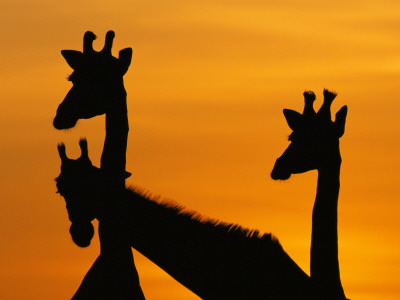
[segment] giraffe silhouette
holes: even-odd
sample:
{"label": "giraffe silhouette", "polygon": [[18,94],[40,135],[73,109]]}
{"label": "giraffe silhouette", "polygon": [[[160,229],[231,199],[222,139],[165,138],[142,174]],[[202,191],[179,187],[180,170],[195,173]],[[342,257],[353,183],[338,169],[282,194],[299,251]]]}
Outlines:
{"label": "giraffe silhouette", "polygon": [[337,94],[324,89],[324,98],[323,103],[317,114],[312,107],[316,95],[312,92],[304,92],[305,106],[302,114],[292,110],[284,109],[284,115],[289,126],[293,131],[289,137],[290,145],[277,160],[271,173],[271,178],[284,180],[289,178],[291,174],[302,173],[312,170],[318,170],[317,192],[313,210],[312,221],[311,253],[310,266],[311,280],[317,296],[321,299],[345,299],[345,297],[340,278],[338,254],[337,209],[340,184],[340,170],[342,162],[339,145],[339,140],[344,134],[347,111],[347,106],[344,106],[337,112],[335,122],[331,121],[331,112],[330,107]]}
{"label": "giraffe silhouette", "polygon": [[[131,245],[200,297],[208,299],[345,299],[338,271],[336,221],[320,220],[327,217],[337,216],[337,212],[329,212],[336,209],[339,187],[339,174],[340,164],[339,139],[344,132],[346,108],[340,110],[334,123],[330,119],[330,111],[329,106],[334,97],[333,93],[324,91],[325,101],[317,115],[312,109],[312,103],[316,97],[312,92],[305,93],[305,107],[303,115],[289,110],[283,110],[289,125],[293,129],[290,146],[277,161],[271,174],[273,179],[288,179],[292,173],[302,173],[316,168],[319,173],[316,202],[313,213],[313,223],[311,261],[311,278],[306,275],[283,250],[278,241],[269,234],[260,234],[233,224],[228,224],[203,218],[196,213],[190,213],[174,204],[156,201],[137,190],[125,189],[123,197],[116,197],[121,201],[109,201],[104,190],[107,184],[101,170],[93,166],[90,161],[85,159],[84,166],[78,163],[87,152],[83,147],[81,158],[72,161],[66,157],[64,146],[58,146],[62,162],[61,173],[57,180],[58,190],[67,202],[87,202],[85,214],[89,220],[94,216],[113,220],[113,232],[126,237]],[[79,104],[86,107],[86,115],[80,116],[72,109],[68,109],[69,104],[65,100],[59,107],[55,121],[55,127],[59,126],[56,120],[66,120],[66,126],[73,126],[77,120],[102,111],[103,102],[87,105],[85,101]],[[78,209],[83,205],[70,207],[70,214],[74,214],[71,210]],[[64,165],[71,165],[70,172],[65,172]],[[336,244],[332,238],[332,232],[336,232]],[[94,271],[86,277],[96,277]],[[79,178],[80,185],[72,184]],[[335,272],[335,261],[337,265],[337,276]],[[89,108],[96,104],[100,107]],[[311,152],[307,156],[306,150]],[[334,167],[336,171],[329,170]],[[102,274],[101,269],[97,274]]]}
{"label": "giraffe silhouette", "polygon": [[[123,77],[131,64],[132,48],[121,49],[118,59],[112,56],[111,51],[113,40],[115,36],[113,31],[107,31],[104,48],[99,52],[94,52],[92,45],[93,41],[96,37],[93,33],[88,31],[84,36],[83,52],[71,50],[63,50],[62,54],[74,71],[68,78],[74,84],[64,100],[59,106],[53,122],[54,127],[58,129],[66,129],[74,127],[78,119],[90,118],[102,114],[106,114],[106,134],[101,161],[101,169],[100,176],[103,183],[102,196],[104,200],[102,209],[107,211],[107,216],[95,214],[99,222],[100,252],[99,256],[85,277],[73,299],[144,299],[129,243],[124,235],[113,229],[117,227],[116,219],[111,217],[113,202],[119,202],[124,195],[125,181],[131,174],[125,171],[127,138],[129,130],[126,99],[126,93],[123,82]],[[91,221],[95,218],[88,208],[92,203],[84,201],[85,195],[66,197],[68,215],[71,221],[70,233],[74,242],[82,248],[88,246],[94,234],[94,230]],[[82,139],[80,143],[81,151],[81,157],[72,164],[68,163],[64,145],[59,145],[58,149],[63,161],[61,175],[57,179],[57,187],[62,190],[65,183],[62,178],[71,172],[75,174],[73,186],[82,192],[86,187],[82,171],[76,174],[75,170],[90,167],[86,140]]]}

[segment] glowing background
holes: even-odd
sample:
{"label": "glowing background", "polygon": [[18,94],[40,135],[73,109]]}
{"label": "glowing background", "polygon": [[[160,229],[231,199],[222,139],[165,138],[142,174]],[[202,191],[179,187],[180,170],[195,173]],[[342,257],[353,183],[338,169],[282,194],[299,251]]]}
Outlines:
{"label": "glowing background", "polygon": [[[316,172],[295,176],[288,182],[274,182],[268,177],[274,161],[286,147],[289,130],[280,111],[285,107],[302,110],[302,90],[313,89],[321,100],[323,87],[334,89],[339,93],[333,107],[334,112],[346,103],[349,107],[347,127],[341,146],[343,159],[339,205],[339,244],[342,281],[347,297],[354,299],[400,299],[399,183],[399,139],[400,5],[398,1],[189,1],[98,1],[1,0],[0,19],[1,54],[0,165],[0,299],[70,299],[98,253],[98,241],[87,249],[80,249],[71,242],[68,232],[69,225],[63,199],[55,194],[54,178],[58,175],[60,162],[55,148],[58,142],[65,141],[69,157],[78,156],[78,137],[87,136],[92,160],[98,166],[104,138],[104,118],[79,122],[77,128],[66,132],[58,132],[50,125],[56,109],[71,85],[64,79],[71,71],[60,55],[60,49],[82,49],[83,32],[90,29],[99,36],[94,49],[101,49],[107,29],[115,30],[114,54],[124,47],[133,46],[133,64],[125,79],[129,105],[130,130],[127,169],[134,173],[128,183],[144,187],[152,192],[174,200],[205,215],[274,233],[294,260],[308,273],[312,207],[316,185]],[[192,299],[196,297],[135,251],[136,262],[146,299]]]}

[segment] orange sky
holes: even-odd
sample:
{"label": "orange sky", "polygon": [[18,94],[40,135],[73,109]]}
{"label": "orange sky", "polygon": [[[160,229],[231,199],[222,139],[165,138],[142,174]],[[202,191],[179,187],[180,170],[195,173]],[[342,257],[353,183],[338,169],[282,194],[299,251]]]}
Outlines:
{"label": "orange sky", "polygon": [[[146,188],[154,193],[174,200],[205,215],[275,234],[291,257],[308,273],[312,207],[316,189],[316,172],[298,175],[285,182],[273,182],[269,177],[274,161],[286,147],[289,131],[282,114],[282,108],[303,109],[302,91],[314,89],[320,106],[324,86],[340,93],[332,108],[336,110],[347,103],[349,109],[347,127],[341,145],[343,159],[339,205],[339,245],[342,280],[347,297],[354,299],[400,299],[399,187],[398,182],[400,135],[398,118],[400,93],[399,81],[400,69],[400,3],[396,1],[241,1],[231,0],[195,1],[111,1],[96,1],[2,0],[0,14],[1,59],[0,120],[1,158],[0,179],[0,299],[69,299],[99,252],[97,239],[89,249],[81,249],[73,244],[68,233],[69,223],[62,198],[55,194],[54,178],[58,175],[60,163],[56,148],[58,142],[65,141],[69,157],[78,156],[78,138],[87,136],[92,160],[98,166],[104,137],[104,118],[79,122],[76,129],[60,133],[50,126],[57,107],[71,86],[65,79],[71,71],[60,55],[62,49],[82,49],[83,32],[90,29],[99,36],[94,49],[101,49],[107,29],[115,30],[114,54],[123,47],[133,47],[133,64],[125,79],[129,105],[130,130],[127,169],[134,174],[127,182]],[[146,299],[198,299],[192,294],[135,251],[136,262]]]}

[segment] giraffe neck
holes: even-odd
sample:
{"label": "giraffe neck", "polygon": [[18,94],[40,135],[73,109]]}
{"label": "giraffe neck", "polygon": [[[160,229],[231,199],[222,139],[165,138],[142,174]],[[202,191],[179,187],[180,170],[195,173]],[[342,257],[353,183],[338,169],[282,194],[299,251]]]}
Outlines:
{"label": "giraffe neck", "polygon": [[104,194],[100,204],[99,215],[99,231],[101,250],[102,253],[109,252],[113,255],[122,249],[124,251],[130,248],[129,244],[124,236],[117,231],[113,234],[106,234],[116,226],[112,218],[101,212],[108,211],[113,207],[115,203],[120,203],[123,199],[125,187],[125,181],[126,153],[129,128],[127,111],[126,94],[124,88],[122,93],[117,93],[115,98],[113,99],[112,104],[106,113],[105,119],[106,135],[101,160],[101,170],[104,178],[102,182]]}
{"label": "giraffe neck", "polygon": [[106,114],[106,133],[103,151],[101,159],[101,168],[104,172],[117,177],[120,178],[125,170],[126,160],[126,151],[129,128],[128,119],[126,97],[126,93],[124,89],[123,92],[117,95],[112,103],[112,105],[108,110]]}
{"label": "giraffe neck", "polygon": [[317,192],[312,217],[311,259],[310,265],[311,279],[317,290],[322,295],[329,295],[333,297],[332,299],[345,299],[344,292],[341,284],[340,277],[338,255],[337,209],[340,184],[340,174],[341,160],[339,152],[337,158],[318,170],[318,175]]}

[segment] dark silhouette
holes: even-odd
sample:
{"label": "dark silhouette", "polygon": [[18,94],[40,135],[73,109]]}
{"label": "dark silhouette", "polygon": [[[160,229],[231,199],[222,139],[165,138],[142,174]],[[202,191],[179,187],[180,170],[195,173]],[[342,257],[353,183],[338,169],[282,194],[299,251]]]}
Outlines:
{"label": "dark silhouette", "polygon": [[[256,231],[251,231],[235,225],[204,219],[197,214],[186,212],[176,204],[162,203],[150,199],[138,191],[126,189],[124,201],[116,204],[113,210],[120,223],[116,231],[124,232],[133,247],[150,259],[185,286],[201,297],[207,299],[345,299],[344,297],[331,294],[326,290],[322,297],[318,289],[304,272],[295,264],[271,235],[261,235]],[[101,211],[105,201],[102,190],[103,186],[101,170],[95,167],[85,157],[86,165],[77,164],[79,160],[66,160],[67,163],[76,165],[74,171],[79,173],[79,182],[92,190],[86,190],[86,201],[93,203],[92,210],[88,215],[97,214],[103,215],[108,212]],[[83,191],[74,183],[78,177],[72,172],[68,174],[62,172],[59,179],[60,186],[67,186],[67,190],[59,189],[68,202],[68,194],[78,195]]]}
{"label": "dark silhouette", "polygon": [[[67,202],[75,201],[75,197],[70,195],[83,195],[92,208],[88,215],[98,214],[103,217],[112,211],[112,215],[119,223],[115,231],[126,235],[132,246],[201,298],[208,299],[312,299],[312,290],[309,278],[284,251],[278,241],[269,234],[260,235],[258,231],[248,230],[237,225],[206,219],[195,213],[187,212],[178,205],[151,199],[143,193],[134,189],[126,189],[123,201],[113,203],[112,209],[104,210],[108,199],[104,199],[104,184],[101,169],[94,167],[88,159],[70,160],[64,157],[61,164],[70,165],[74,172],[66,173],[62,171],[57,181],[59,192]],[[77,201],[81,201],[84,197],[76,197]],[[80,163],[85,160],[85,167]]]}
{"label": "dark silhouette", "polygon": [[[337,254],[337,206],[340,163],[339,138],[343,135],[347,108],[341,108],[334,123],[330,118],[330,105],[336,95],[324,90],[324,103],[316,115],[311,106],[316,97],[311,91],[304,94],[306,103],[303,115],[290,110],[283,111],[293,132],[290,137],[291,145],[277,161],[271,175],[275,179],[287,179],[292,174],[317,169],[319,173],[316,202],[314,207],[311,255],[311,278],[304,273],[284,251],[277,240],[269,234],[262,235],[255,231],[245,229],[237,225],[204,219],[196,213],[188,213],[179,206],[171,203],[161,203],[134,189],[121,189],[125,170],[125,157],[127,133],[126,94],[123,88],[121,67],[116,68],[120,80],[108,79],[109,67],[95,72],[89,71],[95,64],[92,59],[84,69],[82,77],[78,76],[78,64],[69,61],[70,66],[75,66],[74,86],[58,109],[54,124],[56,128],[72,128],[78,119],[106,113],[106,139],[100,169],[93,166],[87,154],[87,145],[85,141],[80,141],[82,156],[76,160],[67,159],[64,145],[58,146],[62,162],[61,173],[57,180],[58,191],[65,198],[71,221],[78,215],[81,222],[89,222],[95,217],[99,219],[99,233],[101,245],[101,254],[85,278],[74,299],[128,299],[142,296],[131,292],[138,289],[129,289],[130,281],[138,286],[138,280],[131,253],[127,251],[127,244],[135,248],[200,297],[210,299],[346,299],[340,282]],[[100,101],[96,102],[97,97],[89,95],[96,81],[106,85],[110,83],[99,97]],[[84,48],[97,59],[104,54],[93,52],[91,45],[94,35],[86,32]],[[106,49],[112,49],[109,37],[106,41]],[[109,285],[108,280],[114,283],[108,290],[101,285]],[[108,159],[111,153],[117,158],[113,161]],[[73,105],[75,97],[82,97]],[[118,293],[118,283],[122,287]],[[122,281],[115,280],[114,275]]]}
{"label": "dark silhouette", "polygon": [[[132,56],[132,48],[121,49],[118,59],[111,55],[112,42],[115,35],[113,31],[107,32],[104,49],[98,53],[94,51],[92,45],[95,35],[88,31],[84,36],[83,53],[72,50],[63,50],[62,54],[74,71],[69,78],[73,85],[63,102],[59,106],[53,124],[56,129],[63,129],[72,128],[79,119],[92,117],[106,113],[106,136],[101,161],[100,180],[103,184],[102,189],[102,209],[105,213],[90,211],[89,207],[93,205],[85,193],[87,189],[87,180],[88,173],[82,172],[82,168],[89,171],[91,165],[88,155],[86,140],[81,140],[80,145],[82,153],[81,157],[75,161],[68,160],[65,153],[65,145],[59,145],[58,149],[62,159],[61,174],[56,180],[58,189],[65,198],[69,217],[72,223],[70,232],[74,242],[79,246],[84,247],[89,245],[94,232],[91,222],[95,215],[99,222],[99,233],[101,249],[100,255],[84,279],[73,299],[144,299],[129,243],[124,235],[118,229],[118,219],[113,216],[113,206],[123,199],[125,187],[125,179],[131,175],[125,171],[127,138],[129,129],[127,112],[126,93],[123,82],[123,77],[130,65]],[[65,194],[61,192],[67,190],[72,186],[79,193]],[[62,179],[72,173],[76,174],[74,182]],[[93,172],[94,179],[99,180]]]}
{"label": "dark silhouette", "polygon": [[54,127],[58,129],[66,129],[74,127],[76,123],[79,119],[87,119],[104,114],[116,107],[122,108],[126,100],[126,93],[123,82],[123,77],[127,71],[130,65],[132,56],[132,48],[126,48],[120,51],[118,59],[111,55],[112,42],[115,35],[113,31],[107,32],[104,48],[99,52],[94,51],[92,45],[96,37],[92,32],[88,31],[84,36],[83,52],[72,50],[62,50],[61,53],[73,71],[67,79],[72,82],[73,86],[59,106],[53,122]]}
{"label": "dark silhouette", "polygon": [[318,170],[317,193],[313,210],[312,225],[311,257],[310,268],[313,286],[319,299],[345,299],[345,297],[340,278],[338,254],[337,208],[340,185],[340,176],[341,158],[339,146],[339,139],[344,134],[347,111],[347,106],[343,106],[337,113],[335,122],[332,122],[330,108],[336,94],[324,89],[324,101],[317,114],[312,107],[316,95],[312,92],[304,92],[305,104],[303,114],[285,108],[284,114],[289,126],[293,131],[289,137],[291,144],[277,160],[271,174],[272,179],[287,179],[293,174],[306,172],[310,170]]}

